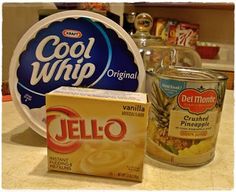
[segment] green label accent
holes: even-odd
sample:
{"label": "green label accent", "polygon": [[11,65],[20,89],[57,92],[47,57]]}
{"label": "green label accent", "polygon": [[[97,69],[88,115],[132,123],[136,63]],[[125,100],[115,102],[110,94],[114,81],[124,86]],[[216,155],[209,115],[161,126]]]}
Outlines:
{"label": "green label accent", "polygon": [[186,88],[186,82],[179,81],[167,79],[160,79],[160,87],[163,92],[170,98],[174,97],[179,94],[182,90]]}

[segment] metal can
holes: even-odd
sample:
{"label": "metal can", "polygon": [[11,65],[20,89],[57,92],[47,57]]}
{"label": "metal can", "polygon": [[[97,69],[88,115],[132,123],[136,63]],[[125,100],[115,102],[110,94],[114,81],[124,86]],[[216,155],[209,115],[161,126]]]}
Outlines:
{"label": "metal can", "polygon": [[147,71],[147,80],[146,87],[149,98],[152,104],[149,120],[147,143],[147,154],[153,158],[171,164],[181,166],[197,166],[205,164],[214,158],[216,142],[217,138],[226,86],[227,77],[219,72],[202,69],[192,68],[169,67],[158,72],[151,71]]}

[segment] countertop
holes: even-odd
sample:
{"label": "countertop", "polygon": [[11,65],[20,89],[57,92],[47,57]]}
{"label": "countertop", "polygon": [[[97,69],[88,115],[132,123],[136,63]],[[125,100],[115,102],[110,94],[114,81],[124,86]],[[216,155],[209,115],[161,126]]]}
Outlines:
{"label": "countertop", "polygon": [[29,128],[16,110],[13,102],[6,102],[2,103],[2,175],[2,187],[6,189],[95,189],[123,189],[170,190],[188,190],[203,189],[207,190],[220,189],[233,189],[233,165],[234,161],[233,142],[233,137],[234,133],[233,126],[234,102],[233,91],[227,90],[223,109],[216,150],[216,155],[213,161],[201,167],[190,168],[176,167],[158,162],[146,156],[145,159],[143,183],[112,179],[59,172],[47,172],[46,143],[45,139],[40,136]]}
{"label": "countertop", "polygon": [[234,61],[218,60],[203,59],[202,62],[202,67],[204,68],[216,70],[225,71],[229,71],[234,72]]}

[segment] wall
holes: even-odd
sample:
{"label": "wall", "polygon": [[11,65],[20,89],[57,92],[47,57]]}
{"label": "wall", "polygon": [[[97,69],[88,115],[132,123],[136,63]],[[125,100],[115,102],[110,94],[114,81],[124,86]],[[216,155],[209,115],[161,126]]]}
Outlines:
{"label": "wall", "polygon": [[[121,16],[121,25],[122,23],[123,12],[135,11],[136,12],[148,12],[154,17],[162,17],[175,18],[181,20],[200,24],[200,41],[209,41],[221,43],[234,44],[234,10],[206,9],[179,8],[165,7],[143,7],[125,6],[124,3],[111,3],[111,11]],[[21,37],[32,25],[38,21],[38,11],[44,9],[56,9],[55,5],[51,3],[35,3],[31,4],[23,3],[3,3],[3,36],[2,40],[3,44],[3,68],[2,72],[3,80],[8,80],[9,66],[13,51],[15,48],[17,43]]]}
{"label": "wall", "polygon": [[234,10],[220,9],[215,9],[187,8],[169,7],[147,6],[143,7],[125,6],[125,12],[134,11],[138,13],[146,11],[154,17],[173,18],[183,21],[200,24],[200,41],[206,41],[222,43],[230,44],[234,44]]}
{"label": "wall", "polygon": [[116,14],[120,16],[120,25],[123,26],[123,19],[124,7],[124,3],[110,3],[109,6],[110,6],[110,10],[111,12]]}
{"label": "wall", "polygon": [[35,3],[31,4],[23,3],[17,4],[19,3],[5,3],[1,6],[3,6],[3,10],[2,14],[3,14],[2,34],[3,36],[2,41],[3,45],[2,62],[3,62],[2,77],[3,81],[8,79],[10,61],[12,56],[12,54],[17,44],[17,43],[21,37],[32,25],[38,21],[38,11],[42,9],[55,9],[57,8],[53,5],[55,4],[45,3]]}

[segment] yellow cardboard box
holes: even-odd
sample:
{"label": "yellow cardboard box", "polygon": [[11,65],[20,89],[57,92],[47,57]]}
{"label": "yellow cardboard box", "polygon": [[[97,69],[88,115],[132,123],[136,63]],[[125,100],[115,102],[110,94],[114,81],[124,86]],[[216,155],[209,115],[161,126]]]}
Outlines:
{"label": "yellow cardboard box", "polygon": [[146,132],[148,120],[148,115],[149,105],[147,101],[147,94],[141,93],[82,88],[62,87],[51,92],[46,95],[46,108],[48,159],[48,169],[52,170],[92,175],[110,177],[129,180],[142,181],[143,165],[145,149]]}

